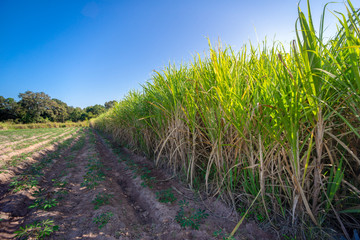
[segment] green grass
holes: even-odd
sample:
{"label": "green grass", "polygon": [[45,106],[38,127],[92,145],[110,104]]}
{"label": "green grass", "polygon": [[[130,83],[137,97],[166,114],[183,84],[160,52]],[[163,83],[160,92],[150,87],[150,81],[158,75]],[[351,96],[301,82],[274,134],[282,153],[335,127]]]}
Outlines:
{"label": "green grass", "polygon": [[318,229],[328,225],[347,236],[347,229],[359,224],[359,212],[345,212],[360,205],[360,184],[357,170],[360,165],[359,151],[360,137],[360,47],[360,15],[352,6],[351,2],[347,1],[347,13],[334,13],[339,19],[339,31],[329,40],[323,39],[325,9],[320,20],[320,29],[315,31],[309,1],[306,14],[299,8],[295,40],[291,44],[288,53],[281,43],[254,45],[250,43],[237,52],[228,46],[213,46],[209,42],[209,52],[203,57],[196,55],[188,65],[171,65],[155,73],[140,91],[132,91],[111,110],[91,122],[92,126],[113,136],[118,142],[125,143],[132,149],[143,152],[158,164],[182,173],[191,186],[204,190],[210,194],[221,195],[223,199],[247,208],[260,191],[260,196],[254,205],[254,216],[265,216],[269,221],[271,216],[279,216],[274,224],[281,228],[283,221],[303,223],[294,229],[294,236],[302,234],[310,222]]}

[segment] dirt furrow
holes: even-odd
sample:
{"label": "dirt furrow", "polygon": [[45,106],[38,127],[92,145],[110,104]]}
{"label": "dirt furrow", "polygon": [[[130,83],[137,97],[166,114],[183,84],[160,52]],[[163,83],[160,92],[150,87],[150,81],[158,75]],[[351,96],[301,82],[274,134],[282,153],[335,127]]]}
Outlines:
{"label": "dirt furrow", "polygon": [[[35,199],[33,195],[36,191],[49,184],[51,178],[52,170],[59,174],[61,171],[50,166],[51,167],[46,167],[42,170],[46,175],[40,178],[35,174],[33,179],[37,179],[40,183],[39,187],[26,189],[18,191],[10,191],[9,178],[7,182],[2,181],[0,188],[1,192],[0,197],[0,239],[14,239],[15,235],[14,233],[29,217],[32,210],[28,207]],[[78,137],[73,140],[67,148],[61,149],[59,153],[56,153],[57,150],[53,145],[51,150],[49,149],[41,155],[36,158],[33,158],[32,165],[25,163],[21,169],[19,168],[14,172],[17,175],[28,172],[37,171],[36,169],[31,169],[34,163],[41,163],[44,159],[48,158],[47,161],[53,166],[60,162],[63,162],[63,158],[69,155],[71,147],[78,141]],[[61,157],[59,159],[52,159],[52,155]],[[31,175],[24,174],[26,177]],[[4,177],[2,173],[0,177]],[[61,144],[60,142],[55,145]]]}
{"label": "dirt furrow", "polygon": [[[233,229],[240,217],[231,209],[216,199],[203,196],[190,190],[175,178],[162,170],[155,167],[153,163],[147,159],[136,155],[124,148],[119,149],[123,160],[119,162],[119,157],[108,147],[103,138],[97,135],[98,142],[97,147],[105,166],[109,166],[110,171],[106,172],[116,180],[133,204],[139,208],[140,216],[144,217],[146,223],[152,227],[149,228],[152,239],[220,239],[227,236]],[[237,234],[234,239],[274,239],[274,236],[261,230],[254,222],[250,222],[244,221]],[[158,194],[162,192],[170,192],[177,200],[172,203],[168,202],[167,203],[159,202]],[[203,211],[208,215],[198,222],[197,230],[195,224],[191,225],[191,221],[196,222],[195,215],[199,213],[199,210]],[[153,184],[144,185],[146,173],[149,179],[153,179]],[[145,169],[141,176],[135,174],[134,171],[139,172],[139,168]],[[137,167],[130,169],[126,162],[129,162]],[[180,227],[187,221],[187,227]],[[180,203],[186,203],[182,208]],[[182,216],[181,209],[184,209]]]}
{"label": "dirt furrow", "polygon": [[[74,135],[70,135],[53,144],[42,149],[37,151],[29,157],[26,158],[26,161],[20,162],[14,167],[9,167],[5,170],[1,170],[0,173],[0,198],[2,194],[3,195],[5,190],[7,189],[6,186],[8,186],[10,180],[15,176],[22,172],[30,166],[35,163],[39,161],[39,159],[43,158],[44,157],[49,153],[56,151],[57,147],[62,143],[70,138]],[[1,166],[3,166],[3,164],[0,165]]]}
{"label": "dirt furrow", "polygon": [[[123,190],[116,181],[116,177],[111,174],[110,165],[103,166],[106,177],[95,189],[90,189],[82,185],[88,164],[87,160],[96,154],[96,150],[87,139],[86,145],[79,155],[74,160],[74,166],[67,175],[60,179],[69,182],[69,193],[66,198],[61,202],[60,206],[55,208],[56,214],[51,216],[59,225],[59,231],[51,237],[54,239],[133,239],[137,238],[146,239],[151,239],[147,232],[147,226],[144,227],[145,222],[144,218],[140,216],[134,204],[129,197]],[[93,219],[107,213],[112,213],[111,220],[100,230],[98,226],[94,223]],[[106,194],[111,195],[109,203],[96,209],[94,207],[94,199],[101,194]],[[65,166],[55,166],[58,168]]]}
{"label": "dirt furrow", "polygon": [[[170,187],[170,185],[159,182],[155,185],[157,185],[154,189],[150,189],[142,184],[142,180],[140,176],[136,176],[128,167],[125,162],[119,162],[117,157],[104,143],[103,139],[98,135],[98,142],[97,146],[103,162],[105,166],[108,166],[111,170],[106,173],[114,179],[125,193],[130,203],[138,217],[143,221],[150,235],[150,239],[215,239],[211,234],[213,232],[208,232],[202,229],[197,230],[182,228],[180,226],[175,220],[177,214],[179,210],[179,206],[172,204],[167,204],[159,202],[154,191]],[[163,175],[158,172],[156,176],[158,180],[165,179]],[[129,157],[135,160],[139,160],[136,156],[123,152]],[[140,163],[144,165],[148,163]]]}
{"label": "dirt furrow", "polygon": [[[30,226],[36,222],[53,221],[54,228],[49,239],[141,239],[145,240],[220,239],[227,237],[236,224],[238,216],[223,204],[214,199],[207,199],[188,189],[183,184],[167,173],[155,167],[153,163],[147,159],[136,155],[124,148],[113,148],[110,143],[91,129],[86,131],[81,140],[75,141],[61,156],[57,158],[44,170],[44,174],[36,187],[14,193],[8,191],[0,201],[0,219],[5,217],[6,221],[0,221],[0,239],[14,239],[14,232],[21,227]],[[273,236],[266,234],[253,223],[244,223],[238,232],[234,239],[273,239]],[[43,201],[52,201],[52,205],[44,208]],[[29,230],[26,234],[36,234],[36,230]],[[165,199],[161,197],[163,193],[168,194]]]}

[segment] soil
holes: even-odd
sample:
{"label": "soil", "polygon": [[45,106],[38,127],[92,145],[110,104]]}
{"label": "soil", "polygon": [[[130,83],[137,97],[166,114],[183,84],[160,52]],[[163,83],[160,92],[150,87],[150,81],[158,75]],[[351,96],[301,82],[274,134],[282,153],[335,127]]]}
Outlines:
{"label": "soil", "polygon": [[[16,230],[37,221],[52,219],[59,228],[48,239],[194,239],[221,239],[233,230],[240,217],[235,212],[216,199],[206,199],[190,190],[181,182],[161,169],[156,168],[151,161],[143,157],[139,156],[124,148],[116,149],[121,155],[115,153],[103,137],[95,132],[95,142],[88,132],[83,147],[74,153],[68,148],[45,169],[45,173],[40,182],[39,187],[14,193],[9,190],[9,179],[1,178],[0,197],[0,239],[14,239]],[[180,211],[180,201],[187,201],[186,211],[191,212],[199,208],[209,215],[201,221],[198,230],[189,227],[183,227],[175,220]],[[275,236],[262,230],[254,222],[243,222],[235,235],[235,239],[275,239]],[[52,196],[61,191],[67,192],[55,207],[45,210],[28,207],[35,202],[34,191],[40,189],[46,189],[47,196]],[[100,161],[105,175],[103,180],[94,188],[90,188],[83,185],[90,159],[95,157]],[[149,170],[149,175],[155,184],[144,186],[144,181],[138,173],[125,162],[124,157],[139,166]],[[170,188],[177,201],[165,203],[159,201],[156,193]],[[100,194],[110,194],[109,202],[95,210],[94,199]],[[112,218],[100,229],[93,219],[107,213],[112,213]],[[54,186],[54,180],[68,183],[64,187]],[[213,232],[222,230],[222,235],[215,237]],[[38,156],[34,161],[40,161],[42,156]],[[73,157],[69,166],[69,155]],[[20,169],[13,174],[21,174]]]}

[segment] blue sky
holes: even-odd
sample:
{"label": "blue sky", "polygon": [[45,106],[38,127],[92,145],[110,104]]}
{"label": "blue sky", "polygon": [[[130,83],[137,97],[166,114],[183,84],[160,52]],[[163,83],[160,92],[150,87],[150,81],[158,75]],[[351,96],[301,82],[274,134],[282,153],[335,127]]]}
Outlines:
{"label": "blue sky", "polygon": [[[195,53],[204,54],[208,48],[207,36],[215,45],[219,37],[223,43],[238,49],[250,40],[253,44],[263,40],[275,38],[287,45],[295,36],[294,26],[297,18],[297,0],[260,0],[256,1],[226,0],[112,0],[93,1],[73,0],[0,0],[0,96],[16,98],[18,94],[29,90],[35,92],[44,92],[65,102],[70,106],[81,107],[104,103],[111,100],[120,100],[130,89],[141,89],[140,85],[151,78],[153,70],[159,70],[170,62],[189,62]],[[323,6],[328,1],[312,0],[311,4],[315,23],[319,22]],[[329,35],[335,28],[335,19],[328,13],[327,23]],[[328,9],[344,11],[344,3],[330,5]],[[302,0],[300,7],[306,11],[306,1]]]}

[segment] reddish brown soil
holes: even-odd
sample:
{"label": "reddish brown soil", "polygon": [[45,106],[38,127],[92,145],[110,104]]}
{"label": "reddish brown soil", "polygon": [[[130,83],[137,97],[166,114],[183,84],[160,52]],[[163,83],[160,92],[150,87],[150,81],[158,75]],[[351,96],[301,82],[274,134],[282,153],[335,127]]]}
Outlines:
{"label": "reddish brown soil", "polygon": [[[70,167],[66,158],[71,153],[68,149],[48,168],[40,183],[40,187],[46,189],[50,195],[60,190],[53,185],[52,180],[56,179],[69,182],[65,188],[68,193],[57,206],[47,210],[31,209],[27,208],[34,200],[32,194],[35,189],[15,193],[8,191],[0,195],[0,218],[6,219],[0,222],[0,239],[14,239],[14,231],[37,220],[52,219],[59,226],[59,230],[52,234],[49,239],[181,239],[223,239],[212,235],[216,231],[221,230],[225,233],[230,233],[236,224],[239,217],[221,202],[213,199],[203,199],[188,189],[181,183],[163,171],[155,168],[151,161],[136,155],[125,149],[121,150],[123,155],[132,160],[140,166],[145,166],[151,171],[150,175],[156,179],[156,183],[153,188],[143,187],[141,178],[134,173],[105,143],[102,137],[96,135],[95,146],[87,137],[83,148],[78,151]],[[204,209],[210,215],[202,221],[199,230],[188,228],[183,228],[174,220],[180,208],[178,202],[185,199],[189,204],[189,209]],[[88,160],[96,153],[103,166],[105,178],[94,190],[82,186]],[[274,236],[263,231],[253,223],[243,223],[236,235],[235,239],[274,239]],[[155,192],[171,188],[177,200],[173,203],[159,203]],[[107,193],[113,195],[109,203],[95,210],[92,202],[98,193]],[[109,222],[101,229],[93,222],[93,218],[110,211],[113,215]]]}

